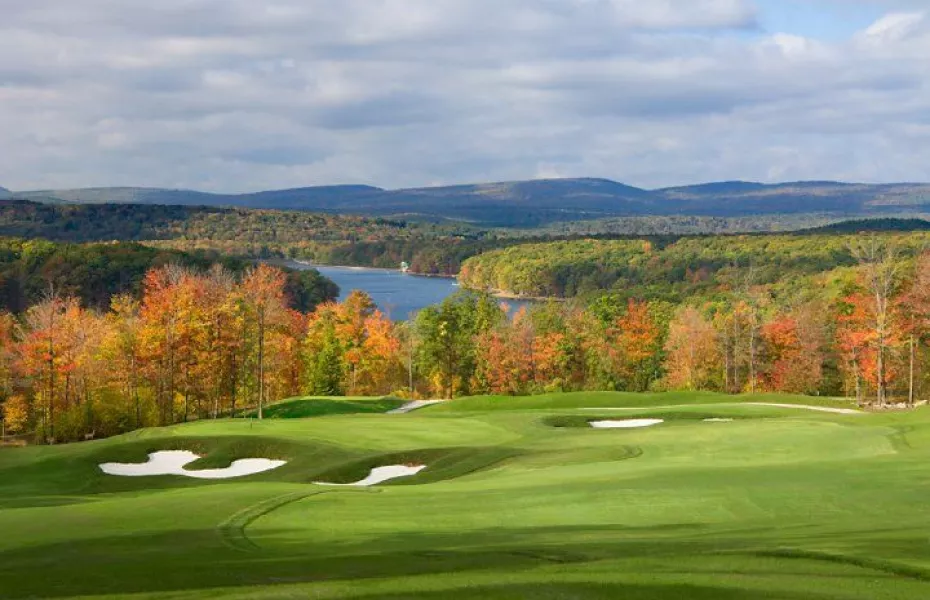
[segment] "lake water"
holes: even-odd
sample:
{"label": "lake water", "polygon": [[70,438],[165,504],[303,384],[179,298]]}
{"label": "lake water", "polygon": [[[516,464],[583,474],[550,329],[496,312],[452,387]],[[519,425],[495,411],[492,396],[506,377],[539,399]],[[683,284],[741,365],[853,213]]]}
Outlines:
{"label": "lake water", "polygon": [[[416,312],[428,306],[442,302],[445,298],[459,290],[457,282],[454,278],[426,277],[403,273],[397,270],[309,265],[295,262],[288,262],[287,266],[297,269],[317,269],[320,273],[334,281],[340,288],[340,301],[344,300],[354,289],[366,292],[374,301],[382,312],[394,320],[407,320]],[[507,300],[506,303],[514,310],[529,303],[522,301]]]}

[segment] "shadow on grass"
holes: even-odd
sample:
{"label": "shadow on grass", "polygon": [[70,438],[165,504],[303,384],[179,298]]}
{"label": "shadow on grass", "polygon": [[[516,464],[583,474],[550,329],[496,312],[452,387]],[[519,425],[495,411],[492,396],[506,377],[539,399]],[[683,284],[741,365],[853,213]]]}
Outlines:
{"label": "shadow on grass", "polygon": [[[391,397],[386,398],[357,400],[345,399],[310,398],[286,401],[264,407],[263,414],[264,418],[273,419],[300,419],[336,415],[359,414],[383,414],[401,407],[407,402]],[[257,415],[257,411],[251,411],[242,416],[249,417]]]}
{"label": "shadow on grass", "polygon": [[[752,573],[754,577],[799,578],[806,576],[800,559],[821,561],[821,557],[771,557],[775,563],[759,563],[758,540],[749,535],[725,540],[705,538],[701,525],[683,524],[655,528],[597,527],[503,528],[460,533],[427,534],[415,532],[358,539],[351,543],[322,545],[308,533],[306,541],[293,542],[293,531],[263,531],[260,552],[246,554],[224,545],[213,530],[180,530],[151,535],[112,536],[41,545],[4,552],[0,564],[0,586],[5,600],[41,597],[195,591],[218,588],[347,581],[358,582],[358,597],[415,598],[578,598],[705,599],[819,598],[811,593],[801,596],[695,585],[672,585],[661,582],[662,573],[682,573],[685,565],[698,566],[702,577],[729,577],[736,573]],[[459,587],[450,579],[450,589],[439,592],[414,592],[383,596],[365,596],[365,580],[459,573],[465,581],[469,574],[484,571],[539,576],[538,584]],[[608,579],[621,580],[626,573],[642,575],[643,559],[672,568],[655,571],[656,585],[626,585],[622,583],[568,583],[553,581],[578,565],[576,574],[583,574],[582,565],[613,560],[637,560],[620,565]],[[873,565],[844,564],[835,577],[848,580],[849,587],[901,576],[897,573],[877,573]],[[716,557],[716,561],[700,564],[701,557]],[[590,576],[603,580],[603,568]],[[557,569],[537,571],[547,565]]]}
{"label": "shadow on grass", "polygon": [[564,583],[555,583],[466,586],[436,591],[354,596],[355,600],[445,600],[452,597],[462,599],[499,600],[688,600],[814,600],[827,597],[808,594],[801,595],[694,585],[634,584]]}

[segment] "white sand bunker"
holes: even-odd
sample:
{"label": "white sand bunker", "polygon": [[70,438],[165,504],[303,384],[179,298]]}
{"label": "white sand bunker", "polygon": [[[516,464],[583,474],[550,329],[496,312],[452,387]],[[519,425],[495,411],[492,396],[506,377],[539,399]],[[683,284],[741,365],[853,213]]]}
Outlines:
{"label": "white sand bunker", "polygon": [[345,486],[366,487],[371,486],[388,481],[393,479],[412,476],[417,474],[427,467],[424,465],[391,465],[372,469],[367,477],[357,482],[345,484],[340,484],[321,482],[313,482],[319,485],[336,486]]}
{"label": "white sand bunker", "polygon": [[441,403],[444,400],[418,400],[409,402],[399,408],[387,412],[387,414],[404,414],[429,406]]}
{"label": "white sand bunker", "polygon": [[611,420],[595,421],[588,423],[591,427],[599,429],[619,429],[640,428],[653,426],[664,423],[664,419],[628,419],[626,420]]}
{"label": "white sand bunker", "polygon": [[732,422],[735,420],[731,418],[708,418],[703,420],[704,422],[711,423],[719,423]]}
{"label": "white sand bunker", "polygon": [[148,462],[137,464],[109,463],[100,464],[99,467],[105,474],[128,477],[156,476],[163,475],[177,475],[200,479],[226,479],[246,476],[264,472],[283,466],[287,462],[265,459],[243,459],[233,462],[229,467],[222,469],[192,470],[185,470],[185,466],[201,458],[198,454],[187,451],[160,451],[149,454]]}

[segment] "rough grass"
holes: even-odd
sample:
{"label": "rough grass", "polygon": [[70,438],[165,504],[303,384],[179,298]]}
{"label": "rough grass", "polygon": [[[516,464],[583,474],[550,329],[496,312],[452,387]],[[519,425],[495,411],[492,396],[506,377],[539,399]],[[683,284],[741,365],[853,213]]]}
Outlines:
{"label": "rough grass", "polygon": [[[594,395],[469,399],[404,415],[354,414],[305,419],[227,420],[148,430],[118,438],[68,446],[0,450],[0,598],[68,598],[408,599],[437,600],[448,598],[890,600],[930,597],[930,409],[904,414],[848,416],[746,405],[704,395]],[[203,481],[177,477],[117,478],[100,474],[97,462],[145,460],[147,452],[162,449],[190,449],[205,455],[194,467],[222,467],[241,457],[281,458],[290,462],[277,470],[237,480]],[[375,465],[425,461],[430,467],[416,476],[366,490],[330,490],[308,483],[314,480],[350,481],[361,478]],[[667,418],[668,425],[642,429],[599,431],[571,424],[627,416]],[[708,416],[738,419],[732,423],[710,424],[698,421]],[[606,408],[637,407],[620,415]],[[750,400],[787,402],[781,397]]]}

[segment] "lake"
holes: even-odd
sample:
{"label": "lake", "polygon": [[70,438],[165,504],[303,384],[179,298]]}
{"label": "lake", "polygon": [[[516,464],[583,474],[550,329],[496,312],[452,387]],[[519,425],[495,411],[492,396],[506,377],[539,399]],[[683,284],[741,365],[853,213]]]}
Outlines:
{"label": "lake", "polygon": [[[427,277],[403,273],[398,270],[310,265],[289,260],[285,265],[295,269],[315,269],[335,282],[340,288],[340,301],[344,300],[354,289],[366,292],[386,315],[393,320],[407,320],[415,313],[425,307],[442,302],[447,297],[460,289],[455,278],[435,277]],[[505,300],[513,311],[530,303],[524,301]]]}

